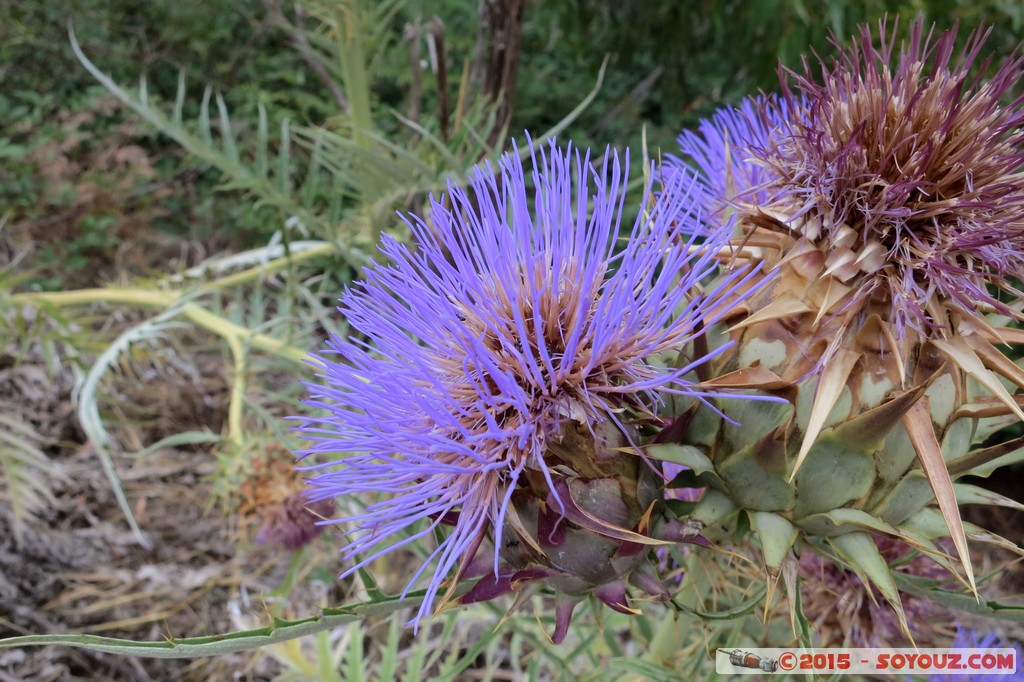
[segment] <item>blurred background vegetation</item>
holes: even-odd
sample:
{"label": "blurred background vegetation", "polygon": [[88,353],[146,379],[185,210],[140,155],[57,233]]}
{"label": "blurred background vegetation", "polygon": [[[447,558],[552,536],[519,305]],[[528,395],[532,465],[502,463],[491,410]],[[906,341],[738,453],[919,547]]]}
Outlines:
{"label": "blurred background vegetation", "polygon": [[[205,87],[224,95],[241,148],[250,144],[257,130],[258,107],[265,107],[271,130],[286,118],[296,124],[337,130],[347,123],[336,97],[343,85],[335,51],[325,38],[323,18],[332,3],[306,2],[305,7],[275,0],[74,0],[35,0],[7,4],[0,27],[0,219],[6,238],[33,245],[34,284],[52,290],[70,284],[92,284],[108,270],[95,268],[95,260],[117,258],[117,243],[129,238],[160,242],[162,235],[200,239],[216,250],[262,243],[281,226],[282,216],[240,200],[238,192],[215,190],[228,177],[207,160],[191,155],[125,110],[79,63],[68,44],[67,23],[71,18],[85,54],[117,83],[133,83],[145,74],[153,101],[174,101],[180,73],[187,79],[185,120],[194,120]],[[1017,44],[1024,25],[1024,7],[1013,0],[876,0],[821,3],[802,0],[708,1],[530,0],[525,5],[509,135],[540,134],[566,116],[595,85],[604,58],[608,59],[607,73],[597,97],[563,135],[580,144],[638,146],[645,126],[650,148],[671,150],[675,134],[722,104],[777,85],[777,61],[792,65],[810,49],[826,54],[829,31],[846,40],[858,23],[922,12],[942,28],[960,20],[969,29],[985,19],[995,27],[990,48],[1003,54]],[[368,86],[374,127],[402,146],[416,133],[399,122],[393,112],[410,113],[413,81],[418,81],[424,125],[438,127],[438,83],[427,40],[433,17],[443,24],[447,98],[453,111],[462,70],[480,48],[481,14],[489,6],[522,4],[486,0],[390,0],[379,4],[366,40]],[[122,254],[119,265],[135,272],[148,266]],[[413,41],[418,58],[420,74],[410,68]],[[409,41],[409,26],[422,38]]]}
{"label": "blurred background vegetation", "polygon": [[[859,23],[924,15],[941,29],[960,21],[962,39],[983,20],[993,28],[987,47],[999,61],[1024,39],[1024,5],[1016,0],[761,0],[73,0],[24,0],[0,8],[0,636],[74,630],[151,640],[237,630],[365,598],[373,580],[340,585],[336,537],[273,554],[251,538],[279,536],[300,505],[286,416],[302,413],[303,381],[316,374],[303,360],[331,332],[346,332],[332,306],[371,255],[381,230],[407,238],[395,210],[418,210],[426,197],[531,133],[602,149],[632,147],[635,167],[645,139],[649,154],[673,153],[677,134],[726,103],[776,88],[778,62],[796,67],[802,54],[830,55],[829,32],[847,42]],[[419,670],[512,669],[559,675],[603,668],[610,658],[625,666],[660,646],[669,660],[685,660],[655,620],[606,617],[604,629],[574,621],[579,647],[547,652],[545,626],[525,610],[506,623],[511,640],[489,631],[507,605],[487,604],[421,629],[415,640],[393,618],[326,633],[311,645],[270,647],[273,679],[336,679],[341,660],[352,667],[347,679],[390,679],[401,665],[407,679],[422,679]],[[15,661],[20,679],[218,679],[258,664],[221,657],[172,669],[59,649],[48,656]],[[373,570],[383,592],[399,590],[409,573],[407,564]],[[697,637],[694,662],[703,660],[703,639]]]}

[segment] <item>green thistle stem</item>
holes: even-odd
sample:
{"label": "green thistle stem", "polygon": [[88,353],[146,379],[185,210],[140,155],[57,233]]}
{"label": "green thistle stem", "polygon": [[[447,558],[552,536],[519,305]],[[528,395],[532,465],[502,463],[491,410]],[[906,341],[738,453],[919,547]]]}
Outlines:
{"label": "green thistle stem", "polygon": [[232,354],[234,365],[234,378],[229,402],[228,417],[228,432],[227,437],[229,441],[240,448],[244,442],[242,426],[243,409],[245,389],[245,376],[246,356],[244,347],[238,335],[231,335],[225,337]]}
{"label": "green thistle stem", "polygon": [[200,292],[208,292],[246,284],[306,260],[338,253],[338,248],[336,244],[329,242],[324,243],[274,259],[262,264],[224,276],[198,286],[196,290]]}
{"label": "green thistle stem", "polygon": [[149,307],[157,307],[168,308],[178,301],[180,294],[176,292],[163,292],[134,289],[95,288],[56,292],[37,292],[13,294],[10,298],[10,302],[15,305],[36,305],[41,304],[59,307],[68,307],[98,302],[117,303]]}
{"label": "green thistle stem", "polygon": [[248,328],[234,323],[222,317],[190,303],[183,308],[183,314],[199,326],[213,332],[226,339],[230,344],[232,339],[240,342],[244,340],[249,342],[251,346],[261,350],[297,363],[301,363],[310,359],[308,351],[291,346],[279,340],[264,334],[254,333]]}
{"label": "green thistle stem", "polygon": [[[243,410],[245,394],[246,342],[253,347],[299,364],[310,358],[308,353],[267,335],[255,333],[246,327],[239,325],[194,304],[188,303],[181,307],[182,314],[198,326],[219,335],[227,342],[233,358],[234,374],[228,412],[228,427],[227,440],[239,447],[243,442]],[[163,292],[101,288],[64,292],[16,294],[10,298],[14,304],[41,304],[63,307],[100,302],[171,308],[182,300],[181,292]],[[251,270],[238,275],[253,276]],[[234,282],[245,281],[235,276]]]}
{"label": "green thistle stem", "polygon": [[[61,292],[39,292],[15,294],[10,297],[11,303],[17,305],[49,305],[59,307],[68,307],[93,303],[115,303],[149,307],[171,308],[183,299],[182,293],[174,291],[162,292],[131,289],[98,288]],[[234,323],[218,315],[193,304],[187,304],[182,307],[182,314],[200,327],[217,334],[229,342],[245,340],[258,349],[297,363],[302,363],[309,358],[307,351],[292,346],[265,334],[254,333],[246,327]]]}

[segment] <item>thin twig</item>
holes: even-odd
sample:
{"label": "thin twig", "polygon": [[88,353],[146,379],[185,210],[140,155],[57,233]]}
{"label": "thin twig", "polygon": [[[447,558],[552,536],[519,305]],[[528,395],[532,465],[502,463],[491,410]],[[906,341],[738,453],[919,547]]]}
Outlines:
{"label": "thin twig", "polygon": [[514,107],[525,10],[525,0],[496,0],[486,4],[487,23],[490,33],[489,53],[484,85],[484,95],[495,104],[495,117],[493,127],[488,137],[488,142],[491,147],[496,143],[510,123]]}
{"label": "thin twig", "polygon": [[490,17],[487,11],[488,0],[478,0],[478,13],[479,19],[477,35],[471,65],[469,71],[468,87],[471,94],[482,92],[484,85],[484,55],[488,37],[490,33]]}
{"label": "thin twig", "polygon": [[637,109],[649,96],[654,86],[664,71],[663,66],[658,66],[641,81],[621,100],[607,111],[587,132],[588,136],[593,137],[599,134],[609,127],[613,121],[629,109]]}
{"label": "thin twig", "polygon": [[331,76],[321,59],[308,40],[305,29],[305,14],[299,2],[295,2],[295,25],[288,21],[276,0],[264,0],[264,4],[274,24],[286,32],[291,39],[293,47],[297,50],[314,74],[328,90],[339,107],[347,115],[351,115],[349,101],[338,84]]}
{"label": "thin twig", "polygon": [[403,37],[409,44],[409,57],[410,79],[409,98],[406,117],[411,121],[418,124],[420,120],[422,90],[420,57],[420,37],[421,29],[418,21],[414,23],[407,23],[404,28]]}

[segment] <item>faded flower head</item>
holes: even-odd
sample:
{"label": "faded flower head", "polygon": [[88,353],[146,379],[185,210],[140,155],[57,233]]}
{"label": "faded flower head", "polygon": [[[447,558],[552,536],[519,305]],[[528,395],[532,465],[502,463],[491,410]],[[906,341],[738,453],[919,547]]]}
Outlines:
{"label": "faded flower head", "polygon": [[[980,309],[1016,315],[998,299],[996,288],[1019,298],[1014,282],[1024,274],[1024,98],[1008,94],[1024,77],[1024,59],[1016,54],[986,78],[989,60],[980,58],[988,31],[973,32],[959,55],[954,48],[956,29],[934,37],[920,18],[912,25],[908,41],[897,46],[894,34],[881,22],[875,47],[870,29],[862,27],[859,42],[842,51],[835,63],[813,66],[806,59],[801,73],[783,72],[784,95],[744,103],[739,109],[722,111],[696,133],[681,136],[682,150],[700,166],[719,216],[740,214],[738,224],[792,237],[799,243],[786,254],[823,253],[816,267],[833,281],[831,313],[880,307],[902,335],[907,327],[943,336],[956,328],[957,317],[976,318]],[[747,242],[751,247],[771,246],[771,241],[759,236]]]}
{"label": "faded flower head", "polygon": [[[730,236],[725,229],[705,247],[679,237],[693,217],[689,183],[670,184],[648,214],[639,217],[625,241],[618,240],[628,172],[611,153],[598,165],[580,151],[551,145],[530,152],[534,170],[528,176],[517,152],[504,155],[497,168],[477,167],[468,190],[450,184],[447,196],[430,202],[429,219],[409,218],[415,250],[385,235],[380,249],[390,263],[368,267],[363,280],[343,295],[339,309],[352,328],[350,338],[332,338],[322,360],[322,385],[309,385],[316,416],[307,418],[300,431],[312,444],[301,454],[314,456],[311,500],[323,500],[361,493],[382,494],[361,513],[338,520],[352,526],[342,557],[352,563],[346,574],[407,543],[425,543],[443,526],[451,526],[410,581],[406,591],[424,574],[430,576],[416,621],[452,597],[441,589],[447,580],[477,574],[478,549],[494,578],[509,564],[501,552],[513,546],[520,569],[542,564],[546,570],[600,573],[591,561],[540,547],[591,521],[608,537],[641,538],[646,503],[637,502],[641,459],[635,454],[636,418],[650,418],[666,394],[705,395],[685,377],[707,356],[659,365],[654,356],[683,348],[714,320],[716,304],[744,283],[737,274],[706,296],[695,287],[714,267],[713,253]],[[606,505],[617,517],[600,519]],[[589,506],[600,497],[602,510]]]}
{"label": "faded flower head", "polygon": [[290,550],[297,550],[311,542],[321,535],[323,529],[319,522],[334,516],[335,506],[333,500],[307,501],[304,496],[305,486],[302,477],[295,471],[293,459],[290,452],[282,446],[272,443],[254,453],[250,470],[239,487],[240,502],[238,512],[243,522],[258,521],[260,525],[254,540],[257,545],[275,546]]}

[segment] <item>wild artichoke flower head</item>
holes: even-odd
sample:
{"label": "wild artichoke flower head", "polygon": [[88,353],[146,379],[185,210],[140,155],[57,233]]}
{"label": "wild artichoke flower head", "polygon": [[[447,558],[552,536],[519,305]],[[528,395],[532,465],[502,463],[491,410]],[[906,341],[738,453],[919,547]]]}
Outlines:
{"label": "wild artichoke flower head", "polygon": [[907,327],[941,336],[956,330],[958,321],[991,310],[1017,315],[996,296],[999,288],[1019,299],[1014,281],[1024,274],[1024,99],[1011,94],[1024,75],[1024,60],[1017,54],[986,77],[989,59],[980,59],[988,31],[975,31],[960,54],[955,49],[956,28],[935,38],[920,18],[910,27],[909,40],[896,46],[896,33],[880,23],[877,48],[869,27],[861,27],[859,41],[844,49],[832,64],[820,64],[820,75],[806,58],[802,73],[782,71],[783,96],[745,102],[739,109],[724,111],[703,125],[699,133],[684,133],[680,140],[684,153],[696,160],[718,200],[719,216],[736,211],[760,231],[751,235],[750,246],[775,246],[772,235],[796,239],[801,246],[787,249],[790,258],[799,250],[815,254],[806,265],[820,279],[829,279],[828,313],[838,315],[883,309],[901,336]]}
{"label": "wild artichoke flower head", "polygon": [[[552,140],[548,148],[530,149],[533,166],[529,179],[517,151],[474,171],[468,191],[450,184],[446,198],[431,200],[428,219],[408,218],[416,250],[385,235],[380,248],[389,263],[368,267],[363,279],[343,295],[339,309],[352,329],[350,338],[332,338],[322,360],[322,384],[309,384],[316,416],[307,418],[300,432],[313,444],[301,453],[318,458],[310,499],[321,500],[362,493],[382,493],[360,513],[336,521],[353,525],[342,557],[351,563],[345,575],[406,544],[427,542],[443,524],[452,527],[409,581],[406,591],[424,574],[430,576],[416,622],[434,608],[447,578],[479,574],[473,559],[482,553],[492,580],[543,576],[570,576],[565,590],[610,583],[598,596],[626,609],[621,580],[636,562],[619,554],[635,554],[649,539],[650,467],[634,451],[637,417],[649,419],[667,394],[704,397],[705,392],[685,376],[708,357],[686,358],[675,364],[657,364],[655,356],[684,348],[714,320],[716,304],[746,284],[739,272],[706,296],[696,284],[715,268],[714,254],[730,236],[726,228],[702,245],[679,237],[695,217],[690,181],[668,185],[649,214],[640,215],[624,243],[619,239],[628,172],[611,153],[598,166],[578,150],[557,148]],[[594,542],[576,542],[574,532],[595,534]]]}
{"label": "wild artichoke flower head", "polygon": [[[713,420],[697,437],[698,411],[683,442],[702,448],[734,505],[763,516],[762,546],[773,548],[769,573],[777,572],[797,536],[788,523],[808,537],[826,536],[830,544],[847,546],[835,556],[854,567],[863,549],[877,569],[872,579],[903,620],[898,591],[861,525],[848,520],[865,512],[899,538],[903,527],[928,519],[936,503],[972,586],[974,581],[953,479],[1020,447],[1015,439],[971,451],[974,440],[996,421],[1024,420],[1024,412],[1007,386],[1024,387],[1024,372],[1001,349],[1007,342],[1024,343],[1024,333],[1006,323],[1020,318],[1021,294],[1016,288],[1024,273],[1024,99],[1010,92],[1024,77],[1024,59],[1018,53],[992,70],[982,55],[986,31],[971,34],[962,53],[955,50],[955,30],[936,36],[918,19],[902,43],[883,21],[874,35],[867,27],[835,60],[781,73],[782,95],[758,97],[721,112],[680,138],[681,151],[696,167],[712,232],[732,222],[736,233],[722,256],[728,268],[756,262],[775,277],[769,286],[735,306],[711,339],[729,338],[735,345],[707,368],[720,385],[758,389],[790,400],[787,411],[744,403],[722,408],[745,426],[737,431]],[[677,160],[670,169],[686,176],[695,170]]]}

